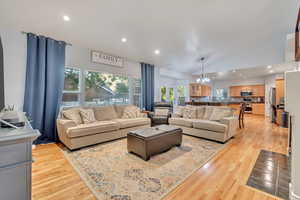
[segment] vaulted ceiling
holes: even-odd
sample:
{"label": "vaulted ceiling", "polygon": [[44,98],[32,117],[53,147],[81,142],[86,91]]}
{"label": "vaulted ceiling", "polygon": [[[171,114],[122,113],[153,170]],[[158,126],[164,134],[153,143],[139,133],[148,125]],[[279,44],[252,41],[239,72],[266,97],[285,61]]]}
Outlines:
{"label": "vaulted ceiling", "polygon": [[[294,31],[299,1],[295,0],[191,0],[154,0],[150,1],[144,0],[88,0],[84,1],[64,0],[0,0],[0,26],[47,35],[57,39],[64,40],[73,44],[103,51],[135,60],[149,62],[170,70],[192,74],[199,74],[199,58],[205,55],[208,72],[216,72],[239,68],[280,63],[284,62],[284,54],[286,35]],[[62,15],[67,15],[72,19],[68,22],[62,21]],[[158,48],[162,54],[156,55],[152,52]],[[122,37],[128,38],[126,43],[121,42]]]}

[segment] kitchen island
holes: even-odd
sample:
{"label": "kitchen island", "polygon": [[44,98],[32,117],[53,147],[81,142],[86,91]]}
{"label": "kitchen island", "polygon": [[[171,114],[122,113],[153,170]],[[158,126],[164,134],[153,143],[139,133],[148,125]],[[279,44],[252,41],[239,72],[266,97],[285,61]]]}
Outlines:
{"label": "kitchen island", "polygon": [[260,115],[264,115],[265,113],[265,103],[263,102],[256,102],[238,101],[232,101],[228,100],[230,101],[198,101],[186,102],[186,105],[202,106],[206,105],[211,106],[227,106],[232,108],[236,110],[235,113],[236,114],[240,113],[239,112],[241,103],[246,103],[247,107],[247,113],[251,114]]}

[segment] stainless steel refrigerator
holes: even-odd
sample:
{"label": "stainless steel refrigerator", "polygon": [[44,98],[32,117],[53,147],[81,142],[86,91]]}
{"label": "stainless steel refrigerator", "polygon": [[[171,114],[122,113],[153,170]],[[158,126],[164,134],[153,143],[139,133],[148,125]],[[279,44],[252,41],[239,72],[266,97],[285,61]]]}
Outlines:
{"label": "stainless steel refrigerator", "polygon": [[277,107],[276,102],[276,88],[272,87],[271,89],[270,87],[269,94],[269,99],[268,99],[271,112],[271,121],[272,123],[276,123],[276,105]]}

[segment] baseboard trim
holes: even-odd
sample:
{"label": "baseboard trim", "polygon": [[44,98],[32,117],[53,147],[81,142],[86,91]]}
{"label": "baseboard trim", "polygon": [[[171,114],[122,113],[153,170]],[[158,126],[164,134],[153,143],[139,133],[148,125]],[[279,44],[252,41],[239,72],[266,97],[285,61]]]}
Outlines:
{"label": "baseboard trim", "polygon": [[292,185],[290,182],[289,187],[289,192],[290,200],[300,200],[300,196],[295,194],[292,189]]}

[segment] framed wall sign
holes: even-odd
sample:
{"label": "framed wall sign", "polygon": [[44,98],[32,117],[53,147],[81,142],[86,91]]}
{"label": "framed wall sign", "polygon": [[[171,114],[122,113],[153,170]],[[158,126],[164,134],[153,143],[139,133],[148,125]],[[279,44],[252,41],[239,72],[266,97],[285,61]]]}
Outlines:
{"label": "framed wall sign", "polygon": [[124,59],[120,57],[111,55],[98,51],[92,50],[91,53],[91,61],[94,63],[99,63],[109,65],[120,67],[123,67],[124,63]]}

